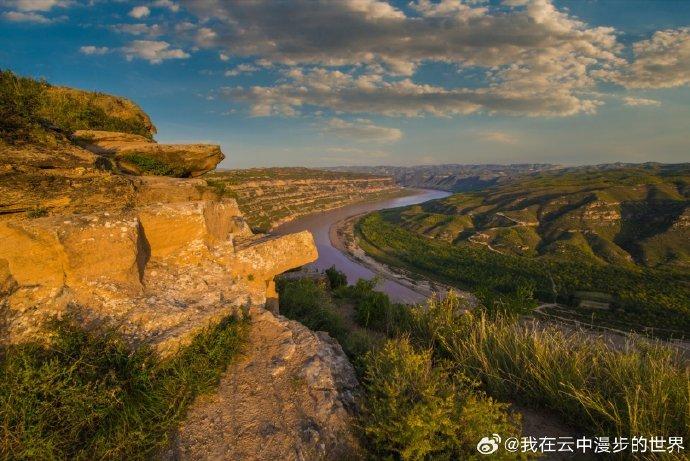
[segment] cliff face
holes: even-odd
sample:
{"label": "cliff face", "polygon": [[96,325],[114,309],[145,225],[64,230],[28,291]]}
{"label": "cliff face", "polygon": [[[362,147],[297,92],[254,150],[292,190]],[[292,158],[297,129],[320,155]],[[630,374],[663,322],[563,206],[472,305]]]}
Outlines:
{"label": "cliff face", "polygon": [[[152,142],[146,134],[97,130],[65,133],[46,128],[53,135],[47,143],[18,130],[0,140],[0,345],[50,340],[44,327],[50,319],[70,314],[88,329],[105,325],[115,327],[131,345],[149,344],[162,356],[170,356],[199,332],[233,313],[249,312],[252,325],[247,360],[256,365],[229,370],[222,382],[254,383],[236,395],[226,412],[244,408],[272,407],[273,412],[264,414],[246,412],[242,441],[224,437],[225,427],[207,425],[205,435],[215,441],[214,453],[243,453],[255,459],[267,459],[260,447],[271,434],[266,428],[288,424],[297,429],[275,438],[277,448],[306,454],[317,453],[326,456],[345,445],[351,422],[354,389],[358,386],[353,371],[339,346],[325,334],[316,334],[265,309],[278,305],[273,276],[316,260],[317,254],[312,235],[308,231],[274,238],[254,235],[235,199],[220,192],[202,179],[181,179],[170,177],[168,166],[180,167],[186,176],[197,176],[213,168],[224,157],[217,145],[167,146]],[[205,415],[201,402],[180,433],[179,453],[199,453],[188,437],[197,417]],[[93,104],[108,101],[126,113],[131,103],[98,95],[86,98]],[[227,399],[227,389],[221,387],[213,398]],[[149,135],[154,129],[147,117],[139,117],[137,123],[150,125]],[[72,92],[60,89],[59,98],[69,98]],[[28,131],[33,130],[34,114],[29,114]],[[255,392],[283,387],[271,395]],[[143,162],[132,160],[132,155],[148,158]]]}
{"label": "cliff face", "polygon": [[[273,295],[272,279],[276,274],[312,261],[317,255],[311,236],[306,233],[253,243],[251,232],[233,199],[204,198],[203,181],[195,181],[191,184],[171,178],[121,178],[132,200],[107,210],[94,209],[76,214],[57,214],[51,212],[45,217],[28,217],[26,212],[21,219],[6,219],[0,223],[0,263],[5,289],[2,301],[3,324],[2,342],[16,342],[36,337],[46,319],[72,310],[83,318],[85,324],[105,322],[115,324],[134,342],[144,341],[152,343],[163,352],[172,352],[180,342],[210,322],[245,306],[262,305]],[[85,204],[100,202],[80,195],[81,202]],[[105,174],[96,178],[111,179]]]}
{"label": "cliff face", "polygon": [[208,176],[209,184],[226,196],[235,197],[241,209],[252,227],[265,231],[306,214],[334,209],[351,203],[385,196],[391,194],[400,193],[400,188],[395,185],[391,177],[351,173],[338,173],[302,168],[267,168],[258,169],[214,172]]}

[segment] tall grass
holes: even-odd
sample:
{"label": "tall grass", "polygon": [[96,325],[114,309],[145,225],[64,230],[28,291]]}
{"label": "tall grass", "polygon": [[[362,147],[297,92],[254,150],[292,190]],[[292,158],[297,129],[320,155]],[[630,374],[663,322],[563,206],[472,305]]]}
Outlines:
{"label": "tall grass", "polygon": [[335,311],[332,300],[324,284],[308,278],[295,279],[297,280],[282,279],[278,280],[277,287],[280,297],[280,312],[287,317],[299,321],[312,330],[327,332],[342,343],[346,340],[347,331],[342,319]]}
{"label": "tall grass", "polygon": [[556,328],[532,323],[521,323],[510,317],[499,316],[491,320],[481,311],[463,311],[459,300],[452,296],[442,301],[432,300],[426,308],[416,308],[413,313],[416,337],[453,362],[458,369],[481,380],[485,389],[492,395],[552,409],[565,420],[592,433],[603,433],[621,436],[644,435],[683,436],[687,441],[690,436],[690,367],[675,350],[657,343],[642,342],[632,343],[625,349],[614,349],[603,341],[578,332],[568,333]]}
{"label": "tall grass", "polygon": [[0,360],[0,459],[151,459],[167,445],[170,433],[184,416],[187,407],[198,394],[211,390],[216,384],[227,365],[238,354],[246,336],[247,322],[229,318],[220,324],[201,333],[191,344],[169,359],[161,360],[147,347],[131,350],[114,332],[89,333],[69,321],[57,321],[50,347],[33,344],[10,347],[1,351]]}

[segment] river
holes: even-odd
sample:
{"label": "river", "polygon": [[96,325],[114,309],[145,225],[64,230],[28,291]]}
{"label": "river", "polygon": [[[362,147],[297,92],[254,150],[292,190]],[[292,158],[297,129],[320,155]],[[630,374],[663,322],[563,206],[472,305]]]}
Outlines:
{"label": "river", "polygon": [[[279,235],[308,230],[313,234],[319,254],[318,259],[307,267],[314,269],[324,270],[334,265],[339,270],[345,273],[350,283],[356,282],[359,278],[370,279],[377,275],[366,267],[350,259],[331,244],[329,233],[331,226],[335,223],[352,216],[367,212],[416,204],[448,196],[450,193],[444,191],[415,189],[418,193],[406,196],[353,204],[325,212],[306,215],[276,228],[272,232]],[[421,295],[405,286],[390,279],[383,279],[378,289],[387,293],[396,302],[420,302]]]}

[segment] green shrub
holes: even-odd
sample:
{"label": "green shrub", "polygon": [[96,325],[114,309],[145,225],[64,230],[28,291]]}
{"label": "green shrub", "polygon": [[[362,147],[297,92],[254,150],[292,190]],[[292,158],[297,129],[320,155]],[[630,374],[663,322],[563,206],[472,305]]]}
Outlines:
{"label": "green shrub", "polygon": [[[478,459],[482,456],[476,450],[477,443],[484,435],[495,433],[516,436],[520,435],[519,421],[507,412],[507,406],[493,401],[477,390],[476,384],[459,374],[452,373],[444,366],[433,363],[431,350],[415,351],[408,340],[388,340],[380,350],[368,354],[365,360],[364,386],[366,391],[361,422],[363,430],[376,454],[382,457],[394,456],[404,460],[460,460]],[[518,455],[499,451],[491,459],[516,459]]]}
{"label": "green shrub", "polygon": [[190,173],[180,166],[171,165],[143,154],[133,153],[122,157],[122,159],[134,165],[144,174],[160,176],[185,177]]}
{"label": "green shrub", "polygon": [[[116,131],[137,134],[150,138],[151,134],[148,122],[142,112],[132,104],[117,98],[102,94],[54,87],[42,80],[38,81],[30,78],[20,77],[8,70],[0,70],[0,138],[9,143],[24,142],[44,142],[48,139],[54,139],[54,130],[68,135],[75,131],[88,129],[95,130]],[[122,112],[110,114],[102,107],[107,101],[112,110]],[[123,116],[124,106],[129,106],[130,114]]]}
{"label": "green shrub", "polygon": [[359,325],[368,328],[390,335],[407,331],[409,322],[409,310],[408,306],[391,302],[387,294],[374,290],[379,280],[375,278],[371,280],[359,279],[355,285],[341,287],[334,292],[336,296],[350,299],[355,305],[355,319]]}
{"label": "green shrub", "polygon": [[27,216],[28,218],[33,219],[47,216],[48,214],[48,210],[44,207],[37,206],[27,212]]}
{"label": "green shrub", "polygon": [[34,80],[15,76],[12,72],[5,70],[0,70],[0,138],[8,142],[14,142],[34,138],[34,132],[40,130],[40,120],[37,114],[41,104],[42,96],[44,92],[45,82],[38,82]]}
{"label": "green shrub", "polygon": [[334,308],[330,296],[323,285],[307,278],[292,280],[283,279],[278,281],[277,286],[279,298],[280,313],[291,319],[296,320],[313,330],[327,332],[342,343],[347,332],[342,320]]}
{"label": "green shrub", "polygon": [[617,350],[602,340],[592,338],[583,333],[567,333],[556,328],[532,323],[516,322],[514,318],[498,315],[492,320],[484,312],[468,310],[457,298],[451,296],[443,301],[430,301],[429,305],[413,309],[413,334],[421,343],[433,348],[438,355],[451,361],[458,370],[481,380],[486,391],[499,398],[511,398],[535,406],[550,408],[566,421],[592,433],[603,433],[626,437],[632,434],[670,434],[690,438],[690,368],[677,351],[657,343],[643,342],[633,343],[626,350]]}
{"label": "green shrub", "polygon": [[246,335],[246,322],[229,318],[197,336],[191,344],[169,359],[161,360],[150,349],[143,347],[131,350],[118,335],[110,331],[95,333],[86,332],[68,320],[55,322],[52,340],[50,347],[33,344],[7,347],[0,356],[0,459],[150,459],[167,445],[170,433],[182,419],[188,406],[196,395],[213,389],[227,365],[238,353]]}
{"label": "green shrub", "polygon": [[344,286],[347,286],[347,278],[346,274],[336,269],[334,265],[327,269],[326,269],[325,273],[329,281],[330,287],[333,290],[337,289]]}

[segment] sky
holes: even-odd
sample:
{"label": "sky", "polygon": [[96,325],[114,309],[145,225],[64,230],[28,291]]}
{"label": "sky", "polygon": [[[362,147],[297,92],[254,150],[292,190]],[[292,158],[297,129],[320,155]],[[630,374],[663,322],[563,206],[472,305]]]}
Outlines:
{"label": "sky", "polygon": [[220,167],[374,165],[408,165],[442,163],[555,163],[571,165],[616,162],[690,162],[690,0],[655,0],[388,0],[137,0],[0,0],[0,68],[63,85],[129,97],[149,113],[158,129],[158,142],[208,142],[220,144],[226,156]]}

